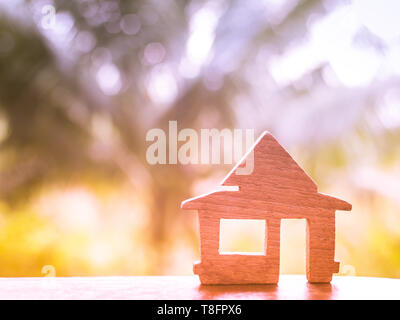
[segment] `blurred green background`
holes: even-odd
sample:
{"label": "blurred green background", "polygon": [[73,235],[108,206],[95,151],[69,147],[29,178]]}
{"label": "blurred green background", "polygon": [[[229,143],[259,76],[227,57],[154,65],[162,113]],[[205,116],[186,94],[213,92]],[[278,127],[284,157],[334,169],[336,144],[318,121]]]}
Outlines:
{"label": "blurred green background", "polygon": [[[153,128],[167,128],[169,120],[178,120],[178,128],[254,128],[256,136],[269,129],[319,185],[319,191],[339,197],[353,204],[352,212],[337,212],[337,259],[342,262],[340,273],[346,275],[400,277],[400,34],[400,1],[232,0],[209,1],[191,0],[126,0],[10,1],[0,0],[0,276],[43,276],[42,267],[53,266],[57,276],[192,274],[192,261],[199,258],[196,214],[180,211],[180,201],[210,190],[227,174],[231,165],[149,165],[146,160],[146,132]],[[305,273],[305,222],[293,220],[282,224],[281,272],[286,273]],[[257,241],[257,235],[246,227],[240,238],[232,231],[225,244],[250,251]]]}

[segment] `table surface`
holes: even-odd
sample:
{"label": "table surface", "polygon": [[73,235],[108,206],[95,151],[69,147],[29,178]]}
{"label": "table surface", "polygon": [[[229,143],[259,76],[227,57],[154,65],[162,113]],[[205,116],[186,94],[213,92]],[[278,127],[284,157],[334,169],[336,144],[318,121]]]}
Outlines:
{"label": "table surface", "polygon": [[308,284],[304,275],[281,275],[278,285],[237,285],[205,286],[201,285],[197,276],[147,276],[101,277],[53,277],[31,278],[0,278],[0,299],[149,299],[153,300],[158,299],[172,300],[189,299],[396,299],[400,299],[400,279],[374,278],[365,277],[335,276],[330,284]]}

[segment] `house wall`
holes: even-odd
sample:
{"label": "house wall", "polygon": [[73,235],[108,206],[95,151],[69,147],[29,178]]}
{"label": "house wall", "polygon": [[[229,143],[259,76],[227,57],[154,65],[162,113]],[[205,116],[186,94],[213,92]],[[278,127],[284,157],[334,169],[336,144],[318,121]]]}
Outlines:
{"label": "house wall", "polygon": [[266,254],[219,254],[219,247],[220,217],[213,212],[205,210],[199,210],[200,240],[201,262],[195,265],[194,272],[199,275],[203,284],[241,284],[250,283],[254,284],[277,283],[279,278],[280,229],[280,219],[266,219]]}
{"label": "house wall", "polygon": [[[249,215],[241,214],[232,215],[232,210],[227,214],[219,211],[199,210],[200,242],[201,262],[194,265],[194,272],[199,275],[203,284],[210,284],[277,283],[279,278],[280,252],[280,222],[283,214],[279,212],[268,214],[266,221],[266,254],[219,254],[220,218],[239,218],[248,219],[261,218],[253,214]],[[335,210],[320,209],[316,212],[308,212],[305,207],[304,214],[293,213],[284,215],[285,218],[307,217],[307,237],[306,270],[307,279],[311,282],[331,282],[332,273],[338,272],[339,263],[334,262],[335,242]],[[264,220],[266,215],[264,211]]]}

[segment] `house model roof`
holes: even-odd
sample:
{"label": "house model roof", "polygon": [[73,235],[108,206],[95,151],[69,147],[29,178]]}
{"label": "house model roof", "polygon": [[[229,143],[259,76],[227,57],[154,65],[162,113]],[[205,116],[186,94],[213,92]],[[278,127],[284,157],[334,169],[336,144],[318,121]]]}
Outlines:
{"label": "house model roof", "polygon": [[[221,186],[239,186],[239,191],[238,195],[248,192],[252,194],[252,199],[263,201],[269,201],[286,203],[290,203],[292,195],[296,194],[297,202],[299,197],[317,202],[316,206],[341,210],[351,210],[351,204],[339,199],[319,193],[316,184],[269,132],[264,132],[254,144],[252,148],[248,151],[223,180]],[[186,200],[182,204],[182,209],[200,209],[203,204],[218,199],[220,195],[228,193],[238,192],[238,191],[217,191],[205,195]],[[249,174],[238,174],[238,168],[245,167],[246,161],[254,162],[254,170]]]}
{"label": "house model roof", "polygon": [[[251,148],[228,174],[221,183],[224,186],[256,186],[269,188],[272,187],[284,188],[290,190],[317,192],[317,185],[278,142],[269,132],[265,131],[258,139]],[[254,158],[254,169],[252,173],[248,175],[238,174],[237,168],[244,167],[246,161],[253,161]]]}

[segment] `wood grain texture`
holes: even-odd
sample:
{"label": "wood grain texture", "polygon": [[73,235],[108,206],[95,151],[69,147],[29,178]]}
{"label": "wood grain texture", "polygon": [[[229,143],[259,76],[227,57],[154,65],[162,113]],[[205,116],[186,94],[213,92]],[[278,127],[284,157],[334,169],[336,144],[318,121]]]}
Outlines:
{"label": "wood grain texture", "polygon": [[363,277],[345,277],[335,276],[330,284],[308,284],[305,276],[297,275],[281,275],[279,285],[249,285],[207,286],[201,285],[199,279],[194,276],[170,276],[166,277],[158,276],[136,277],[76,277],[66,278],[58,277],[52,278],[48,277],[36,278],[0,278],[0,299],[75,299],[79,300],[90,299],[156,300],[161,299],[166,300],[175,299],[179,300],[224,299],[266,299],[270,300],[287,299],[389,299],[400,300],[400,279],[371,278]]}
{"label": "wood grain texture", "polygon": [[[318,283],[326,283],[331,281],[333,273],[337,273],[339,269],[339,263],[334,261],[335,245],[335,210],[351,210],[351,204],[339,199],[319,193],[315,183],[276,140],[270,133],[264,132],[256,142],[251,150],[242,158],[221,183],[222,186],[237,186],[239,191],[218,191],[183,201],[181,207],[186,210],[198,210],[200,233],[200,243],[201,261],[194,264],[194,273],[199,275],[202,284],[275,284],[279,281],[280,226],[281,219],[306,219],[307,227],[306,275],[309,282]],[[266,248],[263,255],[228,254],[219,254],[219,241],[220,219],[266,219]],[[237,169],[244,166],[247,158],[254,156],[254,171],[248,175],[235,174]]]}

